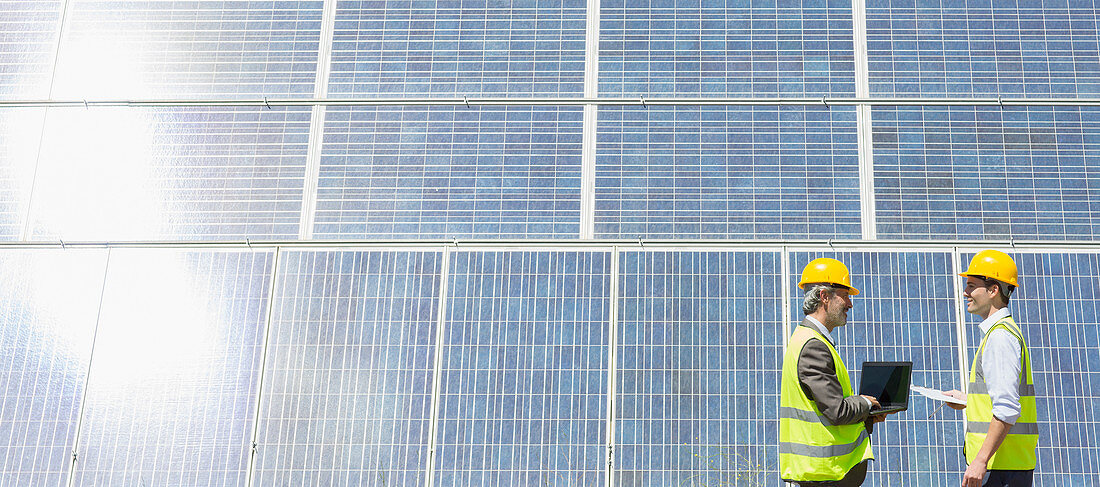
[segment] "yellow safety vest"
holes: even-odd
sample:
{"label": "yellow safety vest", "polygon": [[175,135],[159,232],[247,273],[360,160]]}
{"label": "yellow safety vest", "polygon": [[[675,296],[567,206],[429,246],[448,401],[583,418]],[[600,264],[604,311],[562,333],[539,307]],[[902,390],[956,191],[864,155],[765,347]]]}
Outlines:
{"label": "yellow safety vest", "polygon": [[800,384],[797,372],[798,357],[807,341],[816,338],[824,342],[831,352],[836,372],[845,397],[853,394],[847,370],[838,353],[829,341],[817,331],[805,326],[799,326],[792,336],[786,350],[783,363],[780,410],[780,430],[779,457],[781,478],[788,481],[809,481],[840,480],[855,466],[867,459],[873,459],[869,436],[863,422],[847,425],[833,425],[824,417],[814,401],[807,397]]}
{"label": "yellow safety vest", "polygon": [[1001,328],[1010,332],[1020,342],[1022,359],[1021,378],[1019,386],[1021,413],[998,449],[989,460],[987,468],[993,470],[1030,470],[1035,468],[1037,462],[1036,451],[1038,440],[1037,412],[1031,362],[1027,346],[1020,330],[1012,317],[1008,316],[1000,320],[989,329],[980,343],[973,362],[969,382],[966,412],[967,421],[964,451],[968,464],[973,462],[985,439],[992,419],[992,402],[988,392],[982,367],[982,358],[988,338],[994,330]]}

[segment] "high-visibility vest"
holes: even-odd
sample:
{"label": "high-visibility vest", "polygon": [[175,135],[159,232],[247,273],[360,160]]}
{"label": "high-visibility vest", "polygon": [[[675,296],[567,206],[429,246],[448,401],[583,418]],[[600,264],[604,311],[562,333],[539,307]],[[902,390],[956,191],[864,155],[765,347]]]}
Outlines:
{"label": "high-visibility vest", "polygon": [[1019,328],[1011,316],[1007,316],[990,327],[981,342],[975,355],[970,374],[967,399],[966,416],[967,421],[964,451],[968,464],[973,462],[985,439],[992,419],[992,403],[985,380],[982,365],[982,359],[987,341],[994,330],[1003,329],[1008,331],[1018,340],[1021,347],[1021,375],[1018,386],[1021,413],[998,449],[989,460],[987,468],[993,470],[1030,470],[1036,467],[1036,451],[1038,440],[1037,412],[1031,362],[1028,348]]}
{"label": "high-visibility vest", "polygon": [[807,481],[840,480],[854,467],[865,460],[874,458],[870,446],[870,438],[863,422],[847,425],[833,425],[824,417],[814,401],[807,397],[800,384],[797,372],[798,358],[807,341],[816,338],[825,343],[831,353],[838,379],[845,397],[853,394],[847,369],[836,350],[828,340],[817,331],[805,326],[799,326],[792,336],[786,350],[783,364],[780,409],[780,430],[779,457],[781,477],[788,481]]}

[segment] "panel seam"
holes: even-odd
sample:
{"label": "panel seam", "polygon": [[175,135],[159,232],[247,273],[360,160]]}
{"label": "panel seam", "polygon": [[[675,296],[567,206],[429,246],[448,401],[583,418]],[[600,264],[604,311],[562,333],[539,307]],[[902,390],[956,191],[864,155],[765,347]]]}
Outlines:
{"label": "panel seam", "polygon": [[586,22],[584,96],[585,101],[582,125],[582,143],[581,166],[580,239],[594,239],[595,214],[596,127],[598,119],[597,104],[586,102],[598,98],[599,31],[600,13],[600,0],[586,0]]}
{"label": "panel seam", "polygon": [[617,328],[618,322],[619,276],[620,270],[619,266],[620,254],[618,247],[612,247],[610,255],[610,293],[608,349],[608,386],[607,421],[606,428],[607,432],[606,447],[607,458],[606,473],[606,486],[611,487],[615,486],[614,469],[615,417],[614,410],[615,404],[617,372]]}
{"label": "panel seam", "polygon": [[98,335],[102,313],[102,309],[107,285],[110,266],[111,249],[108,249],[104,263],[100,297],[97,311],[95,327],[93,332],[89,354],[89,359],[84,380],[84,387],[81,398],[71,453],[70,468],[67,486],[73,487],[75,483],[78,458],[78,448],[87,401],[96,341]]}
{"label": "panel seam", "polygon": [[[858,105],[856,112],[857,144],[861,225],[861,235],[864,240],[872,240],[877,238],[875,206],[872,127],[872,113],[869,104],[863,103]],[[856,97],[865,101],[870,95],[866,27],[866,9],[865,0],[854,0],[852,4],[853,39]]]}
{"label": "panel seam", "polygon": [[[312,239],[318,193],[320,167],[323,145],[324,127],[327,104],[312,103],[308,142],[304,173],[304,182],[298,235],[300,239]],[[333,45],[337,0],[325,0],[323,7],[314,90],[314,101],[326,98],[331,70],[331,56]]]}
{"label": "panel seam", "polygon": [[260,429],[262,402],[265,382],[267,378],[267,362],[269,354],[270,337],[276,302],[277,283],[280,276],[279,271],[279,265],[283,252],[282,248],[276,248],[274,253],[271,274],[271,281],[268,287],[267,308],[265,319],[263,338],[261,349],[257,390],[253,410],[253,429],[249,446],[248,444],[249,458],[246,473],[246,486],[252,486],[256,464],[255,460],[258,453],[258,437]]}
{"label": "panel seam", "polygon": [[437,448],[436,438],[438,427],[439,404],[441,392],[441,379],[443,363],[443,353],[444,329],[447,319],[447,297],[449,290],[449,264],[452,252],[451,247],[443,247],[441,259],[439,295],[434,364],[432,379],[432,390],[431,408],[428,432],[428,458],[425,466],[426,472],[426,487],[432,487],[434,480],[434,466]]}

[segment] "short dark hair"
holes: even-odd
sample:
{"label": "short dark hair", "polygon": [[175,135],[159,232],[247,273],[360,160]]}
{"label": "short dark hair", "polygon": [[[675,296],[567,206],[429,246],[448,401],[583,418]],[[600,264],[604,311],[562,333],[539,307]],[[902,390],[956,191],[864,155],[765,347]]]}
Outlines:
{"label": "short dark hair", "polygon": [[973,276],[982,280],[987,289],[995,284],[998,286],[998,292],[1003,298],[1006,305],[1009,303],[1011,294],[1015,291],[1015,286],[995,279],[983,276]]}

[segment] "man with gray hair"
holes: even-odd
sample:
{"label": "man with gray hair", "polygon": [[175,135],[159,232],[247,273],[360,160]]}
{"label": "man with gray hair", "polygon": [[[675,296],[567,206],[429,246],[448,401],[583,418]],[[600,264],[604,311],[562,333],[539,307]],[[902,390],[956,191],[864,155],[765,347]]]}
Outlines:
{"label": "man with gray hair", "polygon": [[803,304],[804,319],[791,338],[784,356],[780,414],[780,469],[782,479],[804,486],[860,486],[864,481],[869,460],[873,459],[869,437],[873,423],[885,421],[885,415],[872,416],[869,410],[880,405],[874,397],[853,394],[848,372],[836,349],[830,333],[834,329],[846,324],[848,311],[852,308],[851,297],[860,292],[852,286],[849,271],[843,263],[835,259],[819,258],[810,262],[803,271],[799,286],[805,293]]}

